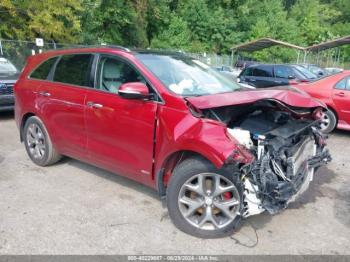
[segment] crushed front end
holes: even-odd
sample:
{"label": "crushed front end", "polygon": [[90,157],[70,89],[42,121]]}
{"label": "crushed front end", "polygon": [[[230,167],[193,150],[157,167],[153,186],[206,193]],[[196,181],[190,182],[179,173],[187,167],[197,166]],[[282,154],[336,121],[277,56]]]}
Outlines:
{"label": "crushed front end", "polygon": [[216,109],[211,109],[207,112],[217,119],[227,124],[228,136],[238,141],[241,151],[249,152],[254,157],[252,161],[240,164],[241,180],[244,187],[243,197],[244,201],[244,208],[242,216],[246,217],[267,211],[271,214],[275,214],[285,208],[308,188],[309,184],[313,179],[314,174],[318,167],[328,163],[331,159],[329,152],[326,148],[325,137],[319,130],[319,121],[316,115],[320,109],[293,109],[278,101],[266,100],[254,104],[236,107]]}
{"label": "crushed front end", "polygon": [[306,124],[305,126],[294,132],[289,135],[283,134],[276,130],[273,134],[269,133],[263,136],[256,137],[256,142],[257,146],[255,154],[257,157],[255,161],[242,167],[244,176],[242,177],[245,188],[244,192],[245,204],[245,209],[243,215],[245,217],[263,212],[265,210],[272,214],[274,214],[287,207],[288,203],[293,201],[308,188],[309,184],[313,179],[315,170],[320,166],[327,163],[331,160],[330,155],[324,144],[324,137],[315,126]]}

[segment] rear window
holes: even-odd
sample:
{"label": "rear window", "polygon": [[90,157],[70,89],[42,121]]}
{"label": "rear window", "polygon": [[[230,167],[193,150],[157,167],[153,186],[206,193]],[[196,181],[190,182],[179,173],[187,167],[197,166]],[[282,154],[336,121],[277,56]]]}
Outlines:
{"label": "rear window", "polygon": [[262,77],[272,77],[273,75],[272,70],[272,66],[258,66],[253,69],[253,76]]}
{"label": "rear window", "polygon": [[0,73],[16,73],[17,71],[16,67],[7,59],[2,57],[0,57]]}
{"label": "rear window", "polygon": [[92,56],[91,54],[79,54],[75,55],[66,55],[62,56],[56,67],[54,76],[53,81],[60,82],[74,85],[83,86],[91,86],[89,82],[89,76],[91,68],[91,64]]}
{"label": "rear window", "polygon": [[300,72],[308,79],[316,79],[317,77],[317,76],[307,69],[301,66],[297,65],[293,66]]}
{"label": "rear window", "polygon": [[47,60],[40,65],[31,73],[30,78],[45,80],[46,80],[50,72],[52,67],[57,59],[57,57],[55,57]]}

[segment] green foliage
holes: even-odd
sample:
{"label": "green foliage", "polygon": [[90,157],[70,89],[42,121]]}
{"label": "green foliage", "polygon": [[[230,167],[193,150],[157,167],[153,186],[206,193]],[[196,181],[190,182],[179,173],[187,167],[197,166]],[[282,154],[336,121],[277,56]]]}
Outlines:
{"label": "green foliage", "polygon": [[[336,38],[341,36],[350,35],[350,0],[344,0],[67,0],[63,1],[51,0],[40,1],[18,0],[1,0],[0,5],[0,38],[26,40],[32,40],[36,37],[42,37],[47,41],[71,43],[94,44],[104,43],[124,45],[129,47],[178,49],[194,52],[211,52],[228,54],[232,46],[244,42],[263,37],[269,37],[305,46]],[[275,59],[282,62],[290,60],[296,56],[296,51],[277,47],[253,53],[254,58],[264,61]],[[350,58],[350,47],[344,47],[346,53]]]}
{"label": "green foliage", "polygon": [[0,38],[6,38],[24,40],[32,40],[36,37],[41,37],[45,39],[63,42],[74,43],[78,41],[81,30],[79,15],[82,10],[80,2],[75,0],[55,1],[56,0],[36,1],[20,1],[2,0],[0,3]]}
{"label": "green foliage", "polygon": [[87,16],[83,17],[82,21],[83,29],[84,29],[83,42],[88,43],[102,43],[123,45],[130,46],[142,46],[145,37],[142,30],[139,29],[138,20],[142,18],[137,13],[137,11],[134,5],[131,1],[121,0],[102,0],[98,5],[92,5],[95,1],[89,1],[91,8]]}
{"label": "green foliage", "polygon": [[152,40],[151,45],[154,48],[160,49],[167,48],[171,47],[173,49],[177,49],[187,51],[191,50],[191,37],[190,39],[191,32],[188,27],[187,23],[180,17],[174,16],[173,14],[167,29],[163,30],[157,37]]}

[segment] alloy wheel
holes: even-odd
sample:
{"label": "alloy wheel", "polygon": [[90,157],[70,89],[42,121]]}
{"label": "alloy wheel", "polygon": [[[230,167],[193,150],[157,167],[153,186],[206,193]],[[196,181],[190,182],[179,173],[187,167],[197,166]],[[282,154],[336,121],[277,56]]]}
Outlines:
{"label": "alloy wheel", "polygon": [[326,112],[323,112],[321,116],[321,118],[320,127],[322,131],[327,129],[329,127],[331,119],[330,121],[330,119]]}
{"label": "alloy wheel", "polygon": [[26,134],[26,140],[29,151],[32,157],[36,159],[42,159],[45,155],[46,149],[45,138],[42,130],[39,125],[35,124],[36,123],[32,123],[28,126]]}
{"label": "alloy wheel", "polygon": [[183,184],[180,190],[178,198],[178,203],[181,214],[186,220],[188,222],[195,227],[205,230],[213,230],[223,228],[232,222],[239,214],[240,207],[241,205],[240,196],[236,187],[229,179],[221,175],[213,173],[202,173],[192,177]]}

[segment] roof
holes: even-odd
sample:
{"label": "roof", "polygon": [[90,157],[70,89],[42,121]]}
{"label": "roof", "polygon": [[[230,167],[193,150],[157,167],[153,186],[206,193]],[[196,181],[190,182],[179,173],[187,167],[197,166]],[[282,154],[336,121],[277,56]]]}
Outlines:
{"label": "roof", "polygon": [[348,44],[350,44],[350,35],[348,36],[342,37],[337,39],[325,42],[315,45],[307,47],[306,50],[309,51],[314,52],[321,51],[332,48],[337,47]]}
{"label": "roof", "polygon": [[92,52],[99,52],[102,50],[111,50],[116,51],[114,50],[123,51],[128,53],[141,54],[148,54],[176,56],[191,56],[183,52],[175,50],[168,50],[146,49],[129,49],[125,47],[121,46],[113,45],[88,45],[86,46],[78,46],[46,50],[39,54],[50,54],[55,53],[60,54],[71,53]]}
{"label": "roof", "polygon": [[303,47],[292,44],[285,42],[269,38],[263,38],[235,46],[230,49],[232,50],[239,51],[252,52],[260,50],[274,46],[278,45],[282,46],[299,50],[305,50],[305,48]]}

